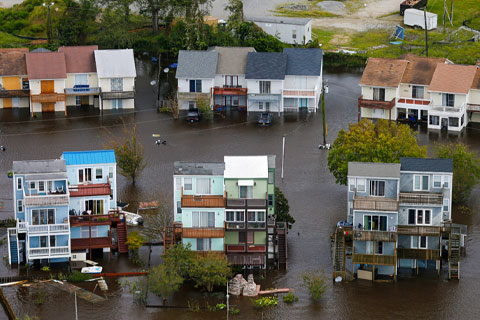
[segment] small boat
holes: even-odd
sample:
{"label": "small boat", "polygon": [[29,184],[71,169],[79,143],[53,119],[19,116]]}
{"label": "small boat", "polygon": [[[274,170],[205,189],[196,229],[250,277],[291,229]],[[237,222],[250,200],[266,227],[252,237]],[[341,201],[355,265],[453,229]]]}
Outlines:
{"label": "small boat", "polygon": [[102,271],[102,267],[98,266],[94,266],[90,267],[84,267],[81,269],[81,273],[86,273],[90,274],[101,273]]}
{"label": "small boat", "polygon": [[126,211],[121,211],[122,214],[124,214],[127,225],[134,226],[143,225],[143,219],[141,215],[134,213]]}

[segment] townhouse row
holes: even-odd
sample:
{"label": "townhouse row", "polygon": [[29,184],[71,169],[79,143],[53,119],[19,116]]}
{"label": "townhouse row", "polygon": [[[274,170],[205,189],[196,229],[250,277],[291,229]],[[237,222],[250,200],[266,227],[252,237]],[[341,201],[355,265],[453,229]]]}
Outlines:
{"label": "townhouse row", "polygon": [[104,50],[98,50],[98,45],[88,46],[60,47],[57,52],[42,51],[38,52],[29,52],[27,48],[0,49],[0,108],[29,108],[32,115],[39,112],[63,112],[67,115],[67,106],[86,106],[90,105],[102,109],[111,109],[134,108],[136,68],[132,49]]}
{"label": "townhouse row", "polygon": [[177,242],[188,246],[197,254],[212,252],[227,258],[231,264],[247,267],[257,267],[264,268],[268,265],[286,265],[286,226],[276,221],[275,214],[275,156],[225,156],[222,163],[186,162],[175,162],[174,170],[173,232],[166,232],[165,249]]}
{"label": "townhouse row", "polygon": [[16,264],[46,262],[67,262],[71,260],[86,260],[86,253],[92,254],[92,250],[98,249],[108,253],[114,250],[126,252],[125,242],[126,232],[125,218],[116,210],[117,193],[116,176],[116,161],[113,149],[99,151],[64,152],[59,159],[18,161],[13,161],[13,192],[16,227],[8,229],[9,264]]}
{"label": "townhouse row", "polygon": [[427,58],[408,54],[403,58],[397,59],[375,58],[369,58],[360,82],[362,94],[358,100],[358,118],[401,120],[409,119],[413,121],[426,121],[429,129],[442,129],[459,132],[471,122],[480,122],[480,73],[479,66],[456,65],[444,58]]}
{"label": "townhouse row", "polygon": [[212,109],[221,110],[228,108],[235,108],[258,112],[283,112],[288,110],[297,111],[303,110],[314,111],[318,109],[322,87],[323,51],[319,49],[287,48],[278,53],[256,52],[254,48],[248,47],[212,47],[205,51],[179,51],[177,74],[178,85],[177,97],[180,110],[187,110],[195,108],[200,101],[206,101]]}

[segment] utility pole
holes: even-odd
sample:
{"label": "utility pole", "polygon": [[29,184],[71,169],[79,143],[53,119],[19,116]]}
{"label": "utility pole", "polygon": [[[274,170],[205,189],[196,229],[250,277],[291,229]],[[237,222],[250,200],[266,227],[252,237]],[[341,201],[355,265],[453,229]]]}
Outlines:
{"label": "utility pole", "polygon": [[426,6],[424,8],[424,19],[425,35],[425,47],[426,57],[428,57],[428,34],[427,23]]}
{"label": "utility pole", "polygon": [[284,169],[285,153],[285,142],[286,136],[284,133],[282,140],[282,155],[281,172],[281,178],[283,182],[284,174]]}
{"label": "utility pole", "polygon": [[48,29],[47,33],[48,43],[50,44],[52,40],[53,36],[52,27],[51,14],[50,7],[54,5],[54,2],[50,2],[52,3],[43,3],[43,6],[48,8],[48,24],[47,29]]}

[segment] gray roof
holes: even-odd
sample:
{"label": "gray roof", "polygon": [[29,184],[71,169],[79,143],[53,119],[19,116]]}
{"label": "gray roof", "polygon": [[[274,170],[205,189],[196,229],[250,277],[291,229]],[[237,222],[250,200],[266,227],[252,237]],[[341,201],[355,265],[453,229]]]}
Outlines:
{"label": "gray roof", "polygon": [[223,177],[225,166],[224,162],[187,162],[176,161],[174,164],[174,174],[177,175],[222,175]]}
{"label": "gray roof", "polygon": [[384,163],[362,162],[348,162],[348,176],[367,177],[389,178],[393,178],[398,179],[400,176],[400,163]]}
{"label": "gray roof", "polygon": [[305,25],[313,19],[303,18],[282,17],[247,17],[246,19],[247,21],[258,22],[274,23],[285,24],[301,25]]}
{"label": "gray roof", "polygon": [[446,172],[453,173],[453,159],[425,158],[401,158],[400,161],[401,167],[401,171],[409,171],[430,172]]}
{"label": "gray roof", "polygon": [[13,161],[13,172],[16,174],[26,174],[49,173],[59,173],[66,172],[66,164],[65,160],[56,159],[52,160],[35,160],[17,161]]}
{"label": "gray roof", "polygon": [[247,60],[247,56],[249,52],[255,52],[255,49],[252,47],[210,47],[207,51],[214,51],[218,52],[218,62],[216,68],[216,74],[223,75],[238,75],[246,73]]}
{"label": "gray roof", "polygon": [[250,52],[248,54],[246,72],[246,79],[277,79],[282,80],[285,78],[285,74],[287,62],[287,56],[285,53],[271,52]]}
{"label": "gray roof", "polygon": [[36,53],[41,52],[39,53],[51,52],[51,50],[45,48],[39,47],[41,48],[37,48],[31,51],[32,52]]}
{"label": "gray roof", "polygon": [[283,52],[287,54],[287,62],[286,75],[291,75],[320,76],[322,68],[323,52],[321,49],[309,48],[284,48]]}
{"label": "gray roof", "polygon": [[178,57],[178,65],[176,73],[176,78],[204,78],[215,78],[216,71],[218,58],[218,52],[214,51],[192,51],[180,50]]}

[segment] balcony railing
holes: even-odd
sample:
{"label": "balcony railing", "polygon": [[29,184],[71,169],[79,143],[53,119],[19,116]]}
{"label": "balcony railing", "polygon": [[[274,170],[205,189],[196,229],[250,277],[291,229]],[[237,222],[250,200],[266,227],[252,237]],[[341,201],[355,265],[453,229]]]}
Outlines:
{"label": "balcony railing", "polygon": [[476,112],[480,112],[480,104],[473,104],[469,103],[468,105],[467,103],[467,111]]}
{"label": "balcony railing", "polygon": [[377,241],[392,242],[396,241],[397,237],[397,236],[396,232],[382,231],[372,231],[358,230],[354,230],[353,232],[353,236],[354,240],[359,241]]}
{"label": "balcony railing", "polygon": [[180,100],[194,101],[198,99],[208,100],[209,102],[210,98],[210,93],[194,92],[177,92],[177,99]]}
{"label": "balcony railing", "polygon": [[402,104],[407,104],[421,106],[427,106],[431,104],[432,100],[431,99],[427,99],[409,98],[401,97],[397,99],[397,103]]}
{"label": "balcony railing", "polygon": [[223,228],[183,228],[182,236],[185,238],[224,238],[225,236],[225,229]]}
{"label": "balcony railing", "polygon": [[19,232],[26,232],[28,227],[28,223],[26,222],[22,222],[18,221],[18,218],[17,220],[17,227]]}
{"label": "balcony railing", "polygon": [[35,225],[28,225],[28,233],[31,234],[37,234],[58,233],[69,233],[70,229],[70,225],[67,223],[65,224],[55,224]]}
{"label": "balcony railing", "polygon": [[99,87],[89,87],[88,85],[82,86],[84,85],[77,85],[72,88],[65,88],[65,94],[68,95],[97,95],[101,93],[101,88]]}
{"label": "balcony railing", "polygon": [[387,265],[396,265],[395,256],[391,255],[385,255],[363,254],[359,254],[355,253],[352,260],[354,264],[366,264]]}
{"label": "balcony railing", "polygon": [[113,221],[119,221],[120,217],[118,213],[112,213],[114,214],[100,215],[81,215],[71,216],[69,217],[71,226],[78,226],[99,225],[107,225],[111,223]]}
{"label": "balcony railing", "polygon": [[30,248],[28,251],[28,258],[50,257],[61,256],[69,256],[70,254],[70,247],[66,246],[60,246],[62,247],[57,247],[35,248]]}
{"label": "balcony railing", "polygon": [[316,93],[316,88],[314,89],[283,89],[283,96],[298,97],[315,97]]}
{"label": "balcony railing", "polygon": [[265,229],[266,227],[266,222],[248,222],[247,227],[248,225],[248,229]]}
{"label": "balcony railing", "polygon": [[184,195],[182,188],[181,203],[181,208],[198,207],[212,208],[217,207],[225,207],[225,199],[223,195]]}
{"label": "balcony railing", "polygon": [[226,201],[227,207],[237,208],[252,207],[258,207],[265,208],[267,205],[267,200],[265,199],[228,199],[228,196]]}
{"label": "balcony railing", "polygon": [[433,193],[400,193],[399,196],[400,203],[416,204],[437,205],[443,205],[443,195],[440,193],[437,194]]}
{"label": "balcony railing", "polygon": [[395,105],[395,98],[394,98],[390,101],[380,101],[367,99],[363,99],[363,96],[360,96],[358,100],[358,108],[363,108],[386,109],[389,110],[393,108]]}
{"label": "balcony railing", "polygon": [[226,228],[229,229],[245,229],[245,222],[226,222]]}
{"label": "balcony railing", "polygon": [[68,205],[69,203],[69,195],[65,194],[62,194],[58,195],[25,195],[24,201],[24,205],[27,206],[57,206]]}
{"label": "balcony railing", "polygon": [[441,227],[439,226],[428,226],[406,225],[398,225],[397,228],[397,234],[402,235],[415,235],[432,236],[436,236],[436,237],[440,236],[441,231]]}
{"label": "balcony railing", "polygon": [[430,260],[439,260],[440,258],[440,250],[423,249],[401,248],[397,248],[397,258],[400,259],[409,259]]}
{"label": "balcony railing", "polygon": [[101,92],[101,94],[100,94],[103,100],[123,99],[134,99],[135,97],[135,91],[123,91],[117,92],[111,91],[113,92]]}
{"label": "balcony railing", "polygon": [[353,210],[362,210],[385,211],[398,211],[398,201],[393,199],[382,198],[374,197],[359,197],[355,196],[353,202]]}
{"label": "balcony railing", "polygon": [[213,94],[216,95],[247,95],[247,88],[239,87],[214,87],[213,90]]}
{"label": "balcony railing", "polygon": [[227,246],[226,244],[226,251],[229,252],[246,252],[246,245],[244,244],[240,244],[232,245],[228,244]]}
{"label": "balcony railing", "polygon": [[8,232],[9,236],[13,236],[12,237],[17,235],[17,229],[15,228],[8,228]]}
{"label": "balcony railing", "polygon": [[109,237],[99,237],[97,238],[83,238],[71,239],[71,244],[72,250],[82,250],[92,248],[105,248],[112,247],[112,239]]}
{"label": "balcony railing", "polygon": [[467,105],[468,104],[464,103],[460,106],[456,106],[452,107],[448,106],[434,105],[429,108],[433,111],[447,112],[454,113],[460,113],[464,111],[467,107]]}
{"label": "balcony railing", "polygon": [[0,98],[5,98],[24,97],[29,97],[30,95],[30,90],[28,89],[23,89],[25,90],[18,89],[20,90],[0,90]]}
{"label": "balcony railing", "polygon": [[54,103],[64,101],[66,100],[66,95],[63,93],[41,93],[43,94],[39,94],[31,95],[31,101],[34,103]]}

